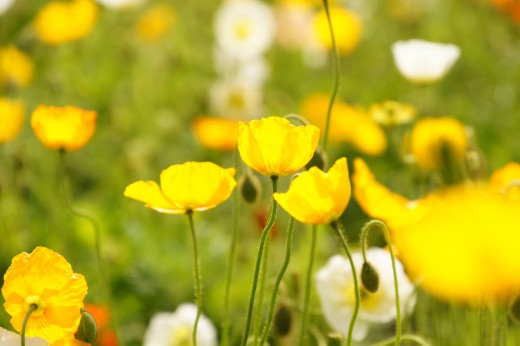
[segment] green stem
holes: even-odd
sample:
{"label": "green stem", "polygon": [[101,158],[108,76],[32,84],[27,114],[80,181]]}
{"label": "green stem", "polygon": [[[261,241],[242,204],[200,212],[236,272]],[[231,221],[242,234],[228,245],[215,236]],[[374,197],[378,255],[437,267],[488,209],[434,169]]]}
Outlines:
{"label": "green stem", "polygon": [[292,216],[289,222],[287,234],[286,245],[286,251],[285,258],[276,280],[272,294],[266,323],[264,329],[260,345],[262,345],[266,342],[271,326],[272,320],[274,315],[274,311],[275,305],[280,283],[290,262],[292,241],[295,220]]}
{"label": "green stem", "polygon": [[[406,341],[414,342],[420,345],[425,346],[429,346],[430,344],[420,336],[409,334],[404,334],[401,336],[401,340]],[[389,345],[395,342],[396,337],[392,337],[371,345],[372,346],[384,346]]]}
{"label": "green stem", "polygon": [[[95,253],[99,272],[107,304],[111,309],[112,305],[112,296],[104,266],[101,253],[101,229],[99,224],[95,217],[85,210],[75,207],[71,199],[67,186],[67,176],[65,161],[65,156],[66,152],[63,149],[59,151],[59,167],[62,177],[62,189],[66,207],[72,215],[86,220],[90,223],[94,233],[94,241]],[[110,317],[110,323],[116,332],[117,335],[117,330],[113,315],[111,312]]]}
{"label": "green stem", "polygon": [[382,221],[378,220],[371,220],[364,225],[361,232],[361,238],[360,236],[362,255],[365,263],[367,260],[366,253],[366,249],[368,246],[368,235],[371,229],[377,226],[383,233],[389,249],[391,260],[394,279],[395,304],[396,306],[396,329],[395,344],[396,346],[400,345],[401,335],[402,331],[401,318],[401,314],[399,292],[398,282],[395,261],[395,257],[392,246],[389,233],[387,227]]}
{"label": "green stem", "polygon": [[301,320],[301,325],[299,338],[298,345],[303,345],[304,343],[307,330],[308,310],[312,287],[312,276],[314,260],[316,251],[317,235],[317,226],[313,224],[311,232],[311,245],[308,266],[307,264],[307,269],[304,295],[303,308]]}
{"label": "green stem", "polygon": [[354,309],[350,323],[347,336],[346,344],[349,346],[352,344],[352,336],[354,327],[357,317],[359,311],[360,303],[359,287],[358,282],[358,278],[354,263],[349,249],[347,241],[343,233],[343,227],[339,221],[335,221],[330,224],[335,231],[339,238],[342,246],[348,258],[351,268],[354,283],[355,297],[355,304]]}
{"label": "green stem", "polygon": [[256,304],[256,312],[253,321],[253,325],[255,328],[253,340],[253,345],[256,346],[258,345],[258,339],[260,335],[263,308],[264,292],[267,274],[267,270],[271,239],[268,237],[265,243],[263,255],[260,272],[260,280],[258,289],[258,298]]}
{"label": "green stem", "polygon": [[340,70],[339,55],[335,39],[333,27],[329,9],[328,0],[323,0],[323,3],[326,14],[330,32],[331,36],[333,54],[334,66],[334,76],[333,89],[330,101],[327,112],[322,146],[324,151],[326,151],[328,142],[330,122],[331,114],[334,103],[339,88],[340,78],[339,80]]}
{"label": "green stem", "polygon": [[195,292],[197,307],[197,313],[192,333],[193,346],[197,346],[197,332],[198,324],[202,311],[202,298],[201,281],[201,277],[199,269],[199,263],[198,250],[195,231],[193,220],[193,212],[188,210],[187,215],[189,220],[190,232],[192,240],[193,248],[194,273],[195,281]]}
{"label": "green stem", "polygon": [[[251,325],[252,315],[258,279],[264,246],[267,237],[273,224],[276,217],[277,207],[277,202],[273,197],[269,219],[267,223],[262,232],[259,245],[256,261],[253,282],[250,297],[247,315],[245,328],[243,337],[241,345],[244,346],[248,343],[247,342]],[[277,184],[278,176],[273,176],[271,177],[273,189],[274,194],[277,190]]]}
{"label": "green stem", "polygon": [[30,317],[33,311],[34,311],[39,307],[35,304],[31,304],[27,313],[25,317],[22,325],[21,336],[21,346],[25,346],[25,338],[26,328]]}
{"label": "green stem", "polygon": [[[233,199],[233,228],[228,260],[228,271],[226,281],[225,293],[224,302],[224,309],[222,325],[222,341],[221,346],[227,346],[229,343],[229,331],[230,327],[229,312],[229,301],[231,286],[231,282],[233,275],[235,252],[236,254],[236,242],[238,235],[239,221],[238,223],[239,205],[239,194],[238,189],[235,189]],[[236,169],[238,165],[238,155],[235,149],[234,158],[234,165]]]}

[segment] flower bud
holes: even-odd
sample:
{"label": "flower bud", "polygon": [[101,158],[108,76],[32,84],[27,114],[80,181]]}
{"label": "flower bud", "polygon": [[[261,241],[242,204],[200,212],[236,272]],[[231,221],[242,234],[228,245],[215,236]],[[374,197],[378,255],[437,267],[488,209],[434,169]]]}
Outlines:
{"label": "flower bud", "polygon": [[368,262],[364,262],[362,267],[361,274],[361,281],[364,288],[369,292],[374,293],[378,290],[379,284],[379,274],[376,268],[372,264]]}
{"label": "flower bud", "polygon": [[287,335],[291,332],[292,324],[292,315],[290,309],[285,305],[280,305],[277,310],[274,317],[274,328],[277,335],[282,337]]}
{"label": "flower bud", "polygon": [[520,295],[516,295],[516,296],[512,298],[509,304],[508,309],[509,315],[510,317],[515,323],[520,324]]}
{"label": "flower bud", "polygon": [[258,178],[253,174],[248,172],[242,176],[239,180],[238,184],[240,193],[243,199],[248,203],[252,204],[256,202],[261,194],[262,189],[261,184]]}
{"label": "flower bud", "polygon": [[85,309],[81,309],[81,320],[76,333],[75,336],[76,339],[89,343],[93,345],[95,343],[97,335],[97,327],[96,322],[93,316]]}
{"label": "flower bud", "polygon": [[307,170],[315,166],[321,170],[324,170],[328,160],[326,152],[325,152],[318,147],[314,153],[313,156],[309,162],[305,167]]}

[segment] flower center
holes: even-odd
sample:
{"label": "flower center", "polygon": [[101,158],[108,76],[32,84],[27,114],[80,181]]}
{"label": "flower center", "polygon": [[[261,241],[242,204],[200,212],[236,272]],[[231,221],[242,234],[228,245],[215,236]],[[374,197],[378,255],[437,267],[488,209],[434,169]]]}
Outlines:
{"label": "flower center", "polygon": [[[361,286],[359,288],[360,308],[366,311],[375,310],[378,306],[382,299],[383,295],[380,291],[375,292],[377,293],[372,293],[368,291]],[[355,294],[354,283],[350,282],[346,289],[346,300],[348,305],[355,306]]]}
{"label": "flower center", "polygon": [[242,41],[247,39],[250,36],[251,32],[251,26],[249,22],[245,20],[244,20],[237,22],[235,26],[235,33],[238,39]]}
{"label": "flower center", "polygon": [[41,298],[37,295],[29,295],[25,300],[25,308],[27,312],[33,304],[37,307],[33,310],[33,311],[31,315],[36,317],[42,315],[45,309],[45,304]]}
{"label": "flower center", "polygon": [[170,336],[169,344],[167,345],[172,346],[192,346],[192,331],[190,327],[183,325],[185,326],[179,326],[173,330],[173,331]]}

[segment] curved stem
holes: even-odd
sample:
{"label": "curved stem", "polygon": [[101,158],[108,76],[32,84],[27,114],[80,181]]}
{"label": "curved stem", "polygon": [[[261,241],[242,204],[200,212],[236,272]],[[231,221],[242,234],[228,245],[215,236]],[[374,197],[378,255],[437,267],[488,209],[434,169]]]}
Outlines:
{"label": "curved stem", "polygon": [[261,340],[260,345],[263,345],[266,341],[270,330],[274,312],[275,305],[280,283],[290,262],[292,241],[293,232],[295,219],[291,216],[289,223],[287,233],[285,258],[276,280],[271,297],[270,307],[269,308],[268,315]]}
{"label": "curved stem", "polygon": [[253,345],[256,346],[258,345],[258,338],[260,337],[260,333],[262,325],[262,318],[264,294],[267,272],[268,261],[270,248],[270,243],[271,239],[268,237],[265,243],[261,266],[260,273],[260,279],[258,289],[258,298],[256,304],[255,315],[252,323],[255,327],[253,339]]}
{"label": "curved stem", "polygon": [[350,264],[353,277],[355,294],[355,304],[354,309],[350,323],[347,336],[347,345],[350,346],[352,343],[352,336],[354,327],[359,310],[360,304],[360,298],[359,291],[358,278],[354,263],[349,249],[347,241],[343,233],[344,232],[341,224],[339,221],[335,221],[330,224],[335,231],[339,238],[342,246],[348,258]]}
{"label": "curved stem", "polygon": [[31,304],[27,313],[25,317],[22,325],[21,336],[21,346],[25,346],[25,338],[26,328],[30,317],[33,311],[34,311],[39,307],[35,304]]}
{"label": "curved stem", "polygon": [[325,125],[325,129],[324,133],[322,146],[324,151],[326,151],[328,142],[330,122],[331,114],[334,103],[339,88],[340,78],[339,80],[340,70],[339,55],[335,39],[333,27],[328,4],[328,0],[323,0],[323,3],[326,14],[330,32],[332,45],[334,65],[334,75],[333,90],[331,96],[330,102],[328,107]]}
{"label": "curved stem", "polygon": [[317,226],[313,224],[311,232],[311,245],[308,266],[307,264],[307,269],[304,295],[303,308],[301,320],[301,325],[299,338],[298,345],[303,345],[304,343],[307,328],[308,310],[312,287],[312,274],[315,255],[316,251],[317,235]]}
{"label": "curved stem", "polygon": [[[228,271],[226,281],[225,293],[224,300],[224,311],[222,325],[222,346],[227,346],[229,343],[229,330],[230,326],[229,315],[229,300],[231,284],[232,276],[233,278],[234,261],[236,250],[236,242],[238,234],[239,222],[238,223],[239,203],[239,194],[238,189],[235,189],[233,199],[233,226],[231,242],[229,251],[228,264]],[[236,169],[238,165],[238,155],[235,149],[234,158],[234,165]]]}
{"label": "curved stem", "polygon": [[[59,159],[59,167],[62,177],[61,181],[62,183],[62,192],[66,207],[71,214],[77,217],[85,219],[90,223],[94,233],[95,253],[99,272],[106,300],[109,307],[112,307],[112,297],[107,275],[104,267],[101,252],[101,229],[99,224],[95,217],[85,210],[75,207],[70,197],[67,186],[67,176],[65,161],[65,152],[63,149],[59,151],[60,156]],[[117,330],[113,315],[115,314],[110,314],[110,323],[116,332],[117,335]]]}
{"label": "curved stem", "polygon": [[201,280],[199,266],[198,250],[193,219],[193,212],[188,210],[187,215],[189,220],[191,239],[192,237],[193,251],[194,270],[195,284],[195,292],[197,307],[197,313],[192,333],[193,346],[197,346],[197,332],[198,324],[202,311],[202,303]]}
{"label": "curved stem", "polygon": [[[425,340],[421,337],[416,335],[410,334],[404,334],[401,336],[401,340],[406,341],[414,342],[420,345],[425,346],[429,346],[430,344]],[[389,345],[395,342],[396,337],[392,337],[371,345],[372,346],[384,346]]]}
{"label": "curved stem", "polygon": [[396,306],[396,329],[395,344],[396,346],[400,345],[401,335],[402,330],[401,317],[400,301],[399,294],[399,290],[396,267],[395,264],[395,257],[392,246],[389,233],[387,227],[382,221],[378,220],[371,220],[364,225],[362,230],[360,239],[361,243],[361,248],[364,261],[367,262],[366,253],[366,249],[368,246],[368,235],[371,229],[376,226],[383,232],[386,242],[387,242],[390,254],[394,279],[395,304]]}
{"label": "curved stem", "polygon": [[[270,214],[269,219],[261,234],[259,246],[256,261],[254,274],[249,303],[247,315],[246,324],[242,341],[241,345],[244,346],[246,345],[251,325],[252,315],[254,304],[256,289],[258,283],[258,279],[262,257],[264,247],[266,239],[268,235],[276,217],[277,208],[277,204],[276,200],[272,197],[272,202]],[[277,191],[277,184],[278,176],[273,176],[271,177],[273,189],[273,193]]]}

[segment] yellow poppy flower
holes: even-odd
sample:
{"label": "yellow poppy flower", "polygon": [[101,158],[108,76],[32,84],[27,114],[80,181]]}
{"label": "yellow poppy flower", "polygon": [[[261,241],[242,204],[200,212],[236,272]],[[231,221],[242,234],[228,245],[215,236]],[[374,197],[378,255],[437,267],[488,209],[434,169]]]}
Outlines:
{"label": "yellow poppy flower", "polygon": [[236,147],[238,131],[238,121],[234,120],[216,117],[209,117],[205,116],[203,117],[199,117],[195,119],[192,125],[192,129],[197,140],[204,146],[210,149],[231,151],[235,149]]}
{"label": "yellow poppy flower", "polygon": [[308,224],[325,224],[338,220],[346,208],[349,202],[351,194],[351,189],[346,158],[340,158],[326,173],[315,167],[298,175],[292,182],[287,193],[274,193],[274,198],[280,205],[284,209],[292,216],[300,222]]}
{"label": "yellow poppy flower", "polygon": [[146,203],[146,207],[151,208],[159,212],[170,214],[184,214],[188,212],[199,211],[210,209],[225,201],[230,195],[236,185],[234,177],[235,172],[234,168],[225,169],[211,162],[187,162],[179,165],[173,165],[162,171],[160,178],[161,186],[153,181],[138,181],[127,186],[124,193],[125,196]]}
{"label": "yellow poppy flower", "polygon": [[158,4],[153,7],[143,14],[136,24],[136,28],[139,38],[147,42],[153,42],[161,39],[175,22],[175,13],[172,7],[166,4]]}
{"label": "yellow poppy flower", "polygon": [[502,168],[498,169],[490,176],[489,183],[492,189],[499,192],[504,194],[507,199],[513,200],[520,201],[520,163],[512,162]]}
{"label": "yellow poppy flower", "polygon": [[[331,6],[329,9],[334,31],[334,35],[338,52],[343,55],[349,54],[359,43],[362,33],[362,24],[361,20],[357,14],[339,6]],[[315,16],[313,24],[313,28],[318,42],[328,49],[332,49],[332,40],[325,10],[321,10]]]}
{"label": "yellow poppy flower", "polygon": [[71,151],[80,149],[90,140],[95,131],[95,126],[97,115],[96,111],[84,110],[72,106],[58,107],[40,105],[32,113],[31,125],[36,135],[45,146],[51,149],[65,149]]}
{"label": "yellow poppy flower", "polygon": [[29,55],[19,50],[14,45],[10,45],[6,47],[0,48],[0,85],[22,87],[28,85],[32,78],[34,69],[34,65]]}
{"label": "yellow poppy flower", "polygon": [[[370,216],[382,219],[389,225],[393,242],[407,271],[426,290],[436,296],[441,298],[479,304],[482,299],[491,301],[507,299],[516,294],[520,289],[520,254],[516,246],[520,241],[520,233],[517,226],[520,207],[520,200],[513,201],[509,200],[489,186],[472,184],[454,186],[434,192],[417,201],[411,202],[386,190],[382,195],[366,193],[371,184],[357,188],[358,180],[367,175],[357,171],[353,178],[355,196],[360,205]],[[373,180],[372,185],[379,184]]]}
{"label": "yellow poppy flower", "polygon": [[[340,100],[336,100],[332,110],[329,128],[329,138],[334,141],[350,143],[357,150],[362,153],[368,155],[380,155],[387,149],[387,140],[384,132],[381,128],[363,109],[351,106]],[[309,96],[303,100],[300,106],[300,114],[323,131],[324,131],[327,112],[329,106],[330,96],[323,93],[317,93]]]}
{"label": "yellow poppy flower", "polygon": [[83,300],[87,292],[87,285],[83,276],[73,272],[69,263],[59,254],[44,247],[36,247],[31,254],[22,253],[14,257],[10,266],[4,276],[4,284],[2,288],[2,293],[5,299],[4,308],[11,317],[11,324],[20,333],[24,319],[32,305],[36,306],[27,323],[26,335],[40,337],[50,342],[75,332],[81,319],[80,310],[83,306]]}
{"label": "yellow poppy flower", "polygon": [[463,125],[454,118],[450,117],[444,117],[436,118],[429,117],[419,120],[413,127],[410,138],[410,150],[416,161],[418,166],[425,170],[436,170],[442,167],[443,161],[443,147],[448,148],[453,158],[461,160],[465,153],[468,143],[468,139]]}
{"label": "yellow poppy flower", "polygon": [[48,346],[91,346],[91,344],[82,341],[75,338],[74,334],[70,334],[53,342]]}
{"label": "yellow poppy flower", "polygon": [[19,101],[11,101],[4,98],[0,98],[0,124],[3,124],[0,128],[0,143],[6,142],[11,140],[17,136],[20,131],[22,127],[23,122],[25,113],[25,107],[23,103]]}
{"label": "yellow poppy flower", "polygon": [[319,129],[313,125],[301,126],[293,126],[287,119],[279,117],[269,117],[251,121],[247,124],[239,121],[238,139],[238,147],[242,160],[250,167],[260,173],[269,176],[283,176],[292,174],[304,167],[311,159],[318,144],[319,138]]}
{"label": "yellow poppy flower", "polygon": [[39,39],[48,44],[53,45],[57,45],[77,40],[86,37],[92,30],[97,19],[98,13],[98,6],[91,0],[72,0],[70,1],[53,1],[46,4],[38,13],[33,24],[35,32]]}

